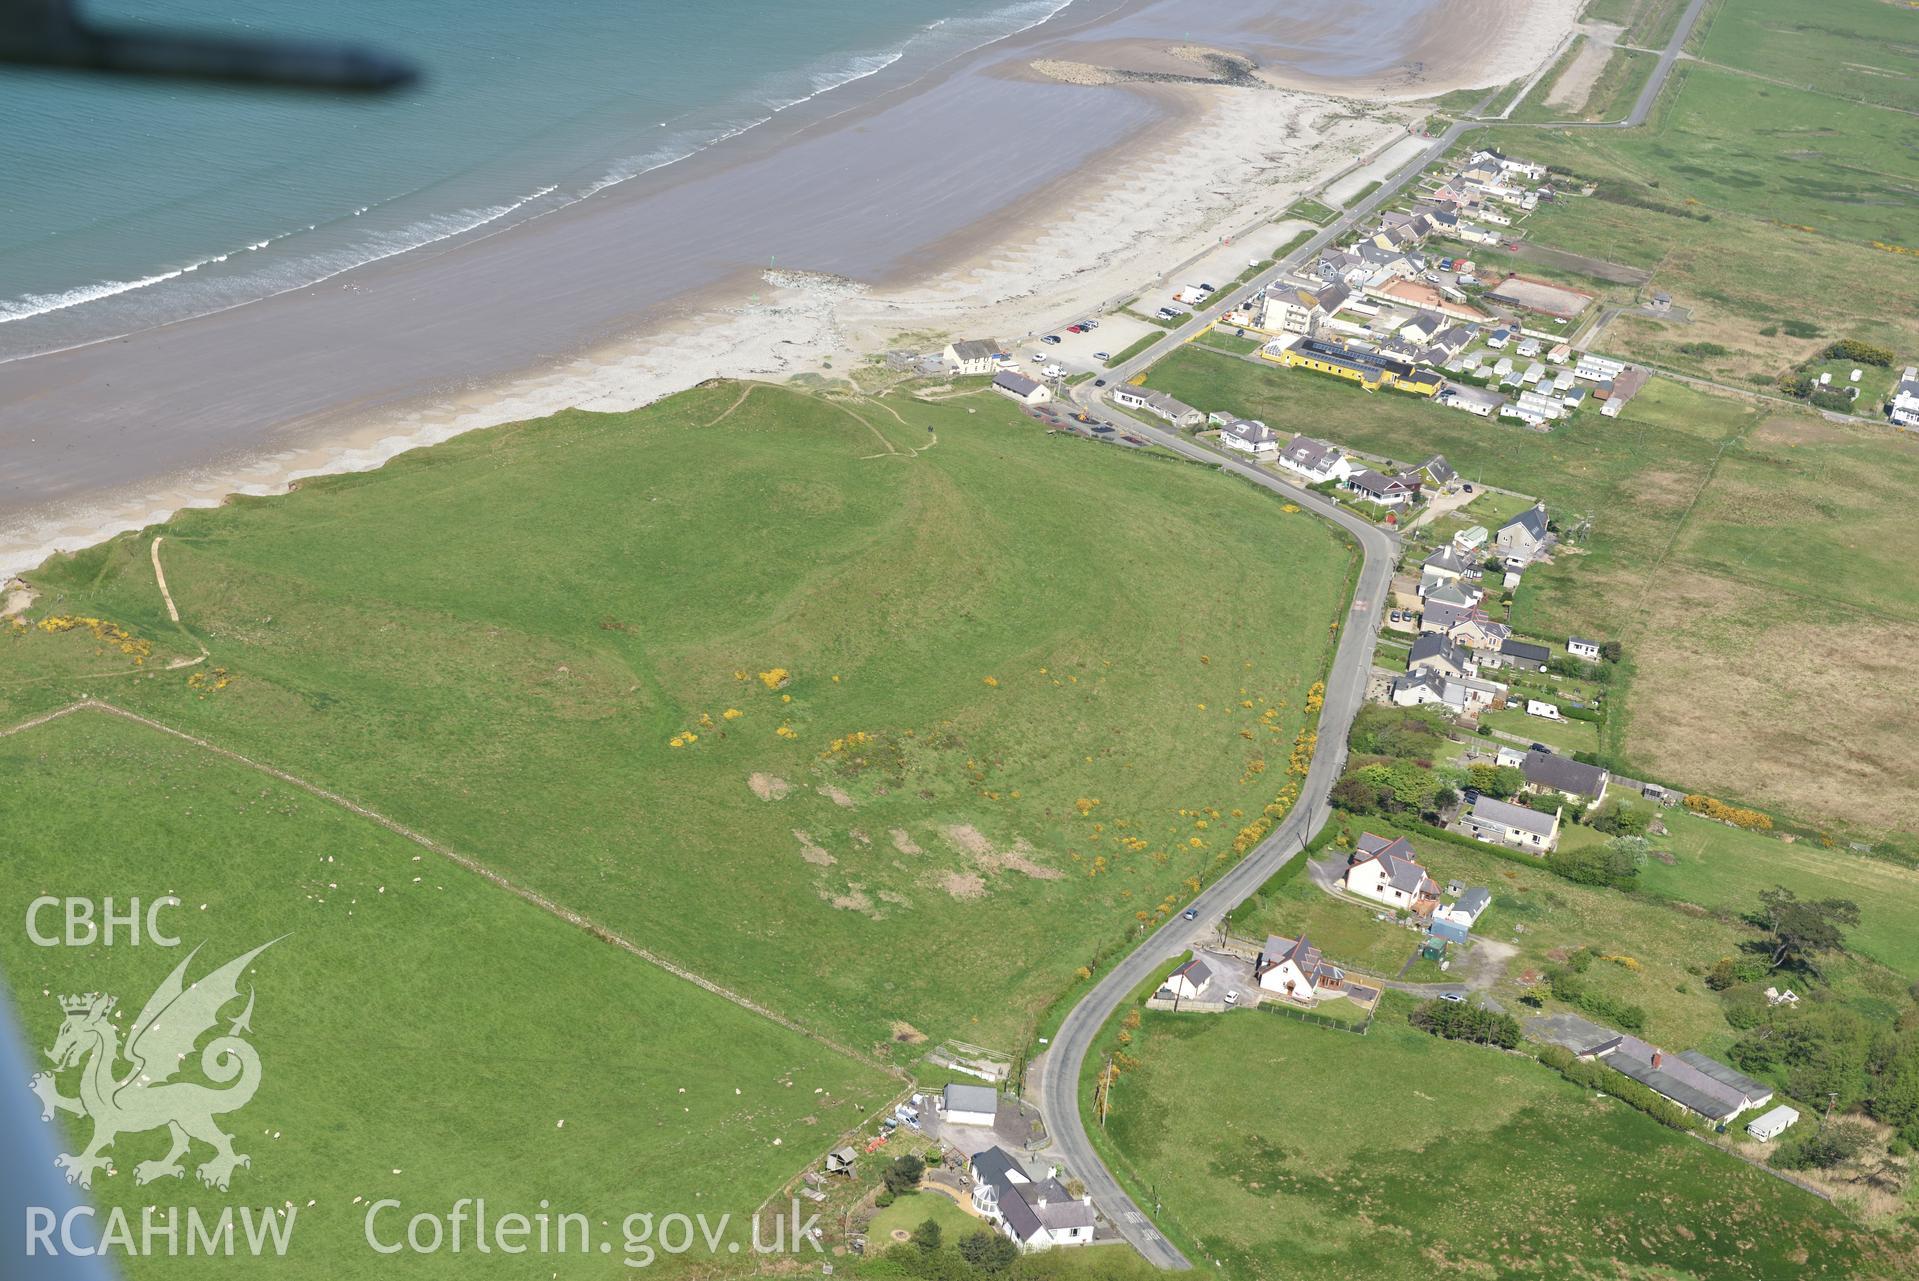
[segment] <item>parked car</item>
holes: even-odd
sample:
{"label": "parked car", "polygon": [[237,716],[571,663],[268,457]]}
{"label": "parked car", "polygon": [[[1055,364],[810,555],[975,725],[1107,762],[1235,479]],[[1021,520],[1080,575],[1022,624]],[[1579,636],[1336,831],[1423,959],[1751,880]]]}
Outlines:
{"label": "parked car", "polygon": [[1145,447],[1147,442],[1141,438],[1128,434],[1120,438],[1129,444],[1138,447]]}
{"label": "parked car", "polygon": [[1068,327],[1067,332],[1070,333],[1077,334],[1083,332],[1080,326],[1076,325]]}
{"label": "parked car", "polygon": [[1238,1003],[1239,995],[1238,990],[1234,989],[1228,991],[1224,998],[1224,1003],[1228,1006],[1234,1006]]}
{"label": "parked car", "polygon": [[1062,341],[1061,337],[1057,335],[1047,335],[1042,338],[1042,342],[1054,345],[1060,344]]}
{"label": "parked car", "polygon": [[1093,382],[1093,386],[1097,387],[1104,387],[1106,384],[1106,380],[1102,378],[1096,378]]}
{"label": "parked car", "polygon": [[1465,993],[1453,991],[1447,991],[1439,993],[1439,999],[1454,1003],[1463,1003],[1466,999]]}
{"label": "parked car", "polygon": [[1216,292],[1215,287],[1207,282],[1200,282],[1198,288],[1202,291],[1208,293]]}
{"label": "parked car", "polygon": [[1091,429],[1098,434],[1111,434],[1116,430],[1110,425],[1102,423]]}
{"label": "parked car", "polygon": [[1197,909],[1188,908],[1182,915],[1184,920],[1191,921],[1196,920],[1197,916]]}
{"label": "parked car", "polygon": [[1084,329],[1088,331],[1097,328],[1100,322],[1094,318],[1081,322]]}
{"label": "parked car", "polygon": [[1111,359],[1111,353],[1102,351],[1093,353],[1093,359],[1098,360],[1103,362]]}
{"label": "parked car", "polygon": [[1480,793],[1478,789],[1470,787],[1465,787],[1461,792],[1462,799],[1465,804],[1470,805],[1476,802],[1480,798]]}
{"label": "parked car", "polygon": [[1465,483],[1463,487],[1463,491],[1468,494],[1475,493],[1473,483]]}

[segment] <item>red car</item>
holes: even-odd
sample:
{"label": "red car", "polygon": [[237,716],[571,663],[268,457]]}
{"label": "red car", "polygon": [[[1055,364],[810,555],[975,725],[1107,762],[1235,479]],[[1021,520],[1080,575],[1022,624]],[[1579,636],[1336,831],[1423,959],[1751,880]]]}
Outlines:
{"label": "red car", "polygon": [[1076,324],[1075,325],[1069,326],[1067,332],[1072,333],[1081,333],[1085,332],[1083,326]]}

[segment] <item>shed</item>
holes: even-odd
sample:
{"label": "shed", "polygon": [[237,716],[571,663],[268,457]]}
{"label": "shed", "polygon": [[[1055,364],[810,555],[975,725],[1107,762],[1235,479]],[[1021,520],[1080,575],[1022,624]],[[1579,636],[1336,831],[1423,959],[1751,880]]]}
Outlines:
{"label": "shed", "polygon": [[[1440,918],[1436,916],[1430,925],[1428,944],[1422,947],[1422,955],[1433,955],[1436,959],[1444,955],[1444,944],[1449,943],[1465,944],[1468,937],[1468,930],[1466,926],[1454,920]],[[1437,953],[1433,953],[1428,950],[1434,942],[1438,942],[1440,946]]]}
{"label": "shed", "polygon": [[1782,1103],[1748,1123],[1748,1131],[1752,1138],[1761,1142],[1769,1142],[1795,1123],[1800,1117],[1799,1111]]}
{"label": "shed", "polygon": [[1424,940],[1419,950],[1420,957],[1436,960],[1444,960],[1448,941],[1444,936],[1439,936],[1436,932]]}
{"label": "shed", "polygon": [[839,1173],[851,1175],[857,1155],[853,1147],[842,1147],[828,1152],[825,1162],[825,1168],[828,1173]]}

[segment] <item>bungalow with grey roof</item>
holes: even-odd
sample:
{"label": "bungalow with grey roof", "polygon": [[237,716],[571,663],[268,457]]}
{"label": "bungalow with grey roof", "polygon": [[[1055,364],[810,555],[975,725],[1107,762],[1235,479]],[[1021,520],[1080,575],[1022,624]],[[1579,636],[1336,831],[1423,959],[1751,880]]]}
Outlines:
{"label": "bungalow with grey roof", "polygon": [[1419,494],[1419,481],[1406,477],[1389,477],[1369,468],[1350,474],[1344,482],[1345,488],[1366,500],[1386,507],[1399,507],[1416,500]]}
{"label": "bungalow with grey roof", "polygon": [[1529,789],[1541,794],[1558,793],[1570,800],[1589,802],[1595,806],[1603,802],[1610,779],[1609,770],[1536,748],[1527,752],[1519,767],[1525,773]]}
{"label": "bungalow with grey roof", "polygon": [[1046,403],[1051,399],[1051,392],[1045,385],[1012,371],[1002,371],[995,376],[993,386],[995,390],[1025,405],[1031,406]]}
{"label": "bungalow with grey roof", "polygon": [[1330,480],[1343,480],[1351,474],[1353,469],[1350,461],[1335,445],[1297,434],[1280,451],[1277,460],[1278,465],[1303,477],[1309,483],[1315,484]]}
{"label": "bungalow with grey roof", "polygon": [[1223,447],[1252,456],[1256,461],[1273,461],[1278,457],[1279,447],[1277,435],[1262,422],[1255,420],[1232,419],[1221,426],[1219,439]]}
{"label": "bungalow with grey roof", "polygon": [[1673,1056],[1633,1036],[1624,1036],[1619,1046],[1605,1055],[1605,1064],[1709,1121],[1724,1124],[1748,1108],[1763,1106],[1774,1096],[1770,1087],[1694,1050]]}
{"label": "bungalow with grey roof", "polygon": [[1481,795],[1474,802],[1463,822],[1467,832],[1479,840],[1545,853],[1556,848],[1561,810],[1557,807],[1549,814]]}
{"label": "bungalow with grey roof", "polygon": [[1570,656],[1588,661],[1599,661],[1602,655],[1600,642],[1569,636],[1567,643],[1567,649]]}
{"label": "bungalow with grey roof", "polygon": [[953,1083],[945,1086],[940,1097],[939,1113],[946,1124],[990,1127],[994,1124],[999,1101],[997,1092],[992,1087]]}
{"label": "bungalow with grey roof", "polygon": [[1168,992],[1180,999],[1197,999],[1201,996],[1213,977],[1211,969],[1204,960],[1195,957],[1172,972],[1164,986]]}
{"label": "bungalow with grey roof", "polygon": [[1114,388],[1111,394],[1115,403],[1125,408],[1143,410],[1179,427],[1195,427],[1204,422],[1205,416],[1202,412],[1177,400],[1164,392],[1132,386]]}
{"label": "bungalow with grey roof", "polygon": [[1501,660],[1508,665],[1526,670],[1544,671],[1551,658],[1551,652],[1546,646],[1514,639],[1508,639],[1500,645],[1499,652]]}

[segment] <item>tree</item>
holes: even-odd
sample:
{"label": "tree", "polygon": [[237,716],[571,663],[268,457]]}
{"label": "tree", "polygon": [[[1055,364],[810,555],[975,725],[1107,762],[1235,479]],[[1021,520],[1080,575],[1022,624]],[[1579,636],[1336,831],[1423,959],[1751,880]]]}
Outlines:
{"label": "tree", "polygon": [[1581,884],[1624,887],[1632,883],[1645,859],[1649,846],[1642,836],[1615,837],[1598,847],[1587,846],[1571,848],[1562,845],[1547,856],[1547,865],[1555,874]]}
{"label": "tree", "polygon": [[1824,1126],[1814,1133],[1793,1144],[1783,1147],[1773,1155],[1772,1164],[1787,1169],[1830,1169],[1858,1156],[1870,1145],[1874,1133],[1868,1125],[1857,1120],[1840,1119]]}
{"label": "tree", "polygon": [[938,1222],[929,1218],[916,1227],[911,1234],[911,1243],[924,1250],[935,1250],[939,1248],[942,1238],[942,1230]]}
{"label": "tree", "polygon": [[1018,1248],[1009,1240],[998,1233],[983,1229],[972,1233],[960,1240],[957,1248],[962,1257],[978,1269],[989,1274],[1001,1273],[1009,1269],[1019,1256]]}
{"label": "tree", "polygon": [[896,1194],[912,1190],[917,1187],[924,1173],[925,1167],[923,1159],[911,1152],[898,1157],[883,1170],[882,1179],[887,1189]]}
{"label": "tree", "polygon": [[1808,969],[1818,974],[1815,958],[1827,952],[1844,952],[1843,928],[1857,926],[1860,914],[1856,903],[1841,899],[1801,900],[1790,889],[1780,886],[1760,893],[1760,918],[1771,939],[1773,970],[1788,967]]}

